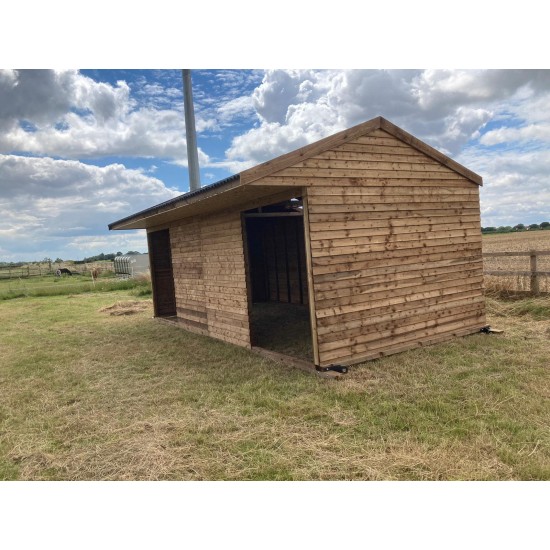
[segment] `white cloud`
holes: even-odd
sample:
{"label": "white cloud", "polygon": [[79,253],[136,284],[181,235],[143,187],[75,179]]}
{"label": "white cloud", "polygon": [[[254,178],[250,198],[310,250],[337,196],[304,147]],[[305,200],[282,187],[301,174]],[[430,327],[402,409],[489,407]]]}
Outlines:
{"label": "white cloud", "polygon": [[274,70],[266,72],[263,81],[252,93],[253,103],[260,121],[259,126],[235,138],[227,151],[227,160],[259,162],[376,116],[382,115],[445,152],[456,155],[469,140],[479,137],[488,122],[500,117],[526,116],[531,110],[538,114],[544,105],[540,103],[541,96],[550,86],[550,71],[479,70],[475,71],[356,70],[334,71],[295,70],[289,71]]}
{"label": "white cloud", "polygon": [[[41,251],[47,251],[47,255],[66,255],[68,249],[76,260],[94,248],[97,252],[110,251],[128,241],[137,242],[135,236],[124,237],[114,234],[106,234],[107,224],[135,212],[177,196],[180,192],[168,188],[158,179],[145,174],[141,171],[128,169],[120,164],[113,164],[103,167],[89,165],[76,161],[8,155],[0,155],[0,233],[4,258],[36,258]],[[99,241],[104,242],[106,247],[95,248]],[[145,247],[145,239],[140,235],[141,248]]]}
{"label": "white cloud", "polygon": [[[161,108],[152,100],[149,105],[138,105],[131,95],[129,86],[121,80],[115,86],[102,82],[98,82],[75,71],[23,70],[23,71],[0,71],[0,130],[0,152],[24,151],[32,154],[60,156],[66,158],[95,158],[107,156],[160,157],[186,162],[186,150],[185,129],[183,113],[174,107]],[[160,85],[152,84],[143,87],[142,93],[152,99],[164,91]],[[201,132],[215,125],[215,121],[197,117],[197,131]],[[204,160],[209,158],[202,152]]]}

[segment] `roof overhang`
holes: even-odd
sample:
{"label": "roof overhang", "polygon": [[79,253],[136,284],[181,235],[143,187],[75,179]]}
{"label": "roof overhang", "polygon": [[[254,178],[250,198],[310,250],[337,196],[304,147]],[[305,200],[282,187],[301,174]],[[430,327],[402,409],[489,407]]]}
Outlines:
{"label": "roof overhang", "polygon": [[216,185],[211,189],[205,187],[191,196],[184,195],[166,203],[148,209],[108,225],[111,230],[148,229],[198,215],[205,215],[235,208],[242,210],[248,209],[267,202],[277,202],[301,193],[299,188],[286,186],[242,186],[238,179],[222,185]]}
{"label": "roof overhang", "polygon": [[[378,117],[271,160],[213,184],[180,196],[112,223],[108,226],[110,230],[146,229],[196,215],[203,215],[237,207],[244,209],[254,207],[249,205],[260,199],[295,193],[298,189],[291,187],[262,186],[259,180],[307,159],[378,129],[383,130],[418,150],[478,185],[482,185],[482,177],[463,166],[445,155],[382,117]],[[254,181],[261,185],[248,186]]]}

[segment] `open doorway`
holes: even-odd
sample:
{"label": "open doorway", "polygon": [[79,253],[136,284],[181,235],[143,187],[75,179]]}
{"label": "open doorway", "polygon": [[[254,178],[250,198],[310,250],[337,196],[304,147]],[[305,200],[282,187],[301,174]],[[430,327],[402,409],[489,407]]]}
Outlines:
{"label": "open doorway", "polygon": [[253,209],[243,213],[248,257],[248,274],[250,313],[250,325],[252,345],[313,362],[310,316],[308,300],[308,284],[304,228],[303,207],[301,197]]}

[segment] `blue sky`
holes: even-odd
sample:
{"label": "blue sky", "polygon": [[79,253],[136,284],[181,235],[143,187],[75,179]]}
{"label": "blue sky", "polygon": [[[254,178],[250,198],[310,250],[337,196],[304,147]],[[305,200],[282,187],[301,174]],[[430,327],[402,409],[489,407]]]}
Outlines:
{"label": "blue sky", "polygon": [[[550,220],[550,70],[307,70],[196,70],[192,71],[201,176],[203,186],[380,114],[485,177],[481,201],[482,225],[512,225],[516,223],[537,223]],[[106,224],[188,191],[188,184],[181,76],[181,70],[43,70],[0,70],[0,261],[34,260],[48,256],[74,260],[101,252],[146,250],[144,231],[109,232]]]}

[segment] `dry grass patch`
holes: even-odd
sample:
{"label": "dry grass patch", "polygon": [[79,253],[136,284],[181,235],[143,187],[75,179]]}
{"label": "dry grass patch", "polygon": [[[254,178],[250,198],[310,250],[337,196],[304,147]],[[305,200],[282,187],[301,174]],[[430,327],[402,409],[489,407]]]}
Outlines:
{"label": "dry grass patch", "polygon": [[109,306],[105,306],[99,309],[100,312],[107,313],[110,315],[118,316],[123,315],[131,315],[143,311],[152,307],[152,300],[135,300],[131,301],[119,301]]}
{"label": "dry grass patch", "polygon": [[550,479],[550,379],[548,370],[550,317],[548,303],[540,300],[530,305],[493,300],[489,302],[489,323],[506,331],[502,336],[476,335],[355,366],[341,381],[323,380],[257,356],[244,349],[185,332],[180,328],[153,321],[150,301],[143,300],[143,309],[131,315],[107,315],[102,309],[116,302],[142,302],[126,292],[13,300],[0,304],[2,358],[0,364],[0,479],[122,480],[291,479],[301,480],[370,479]]}

